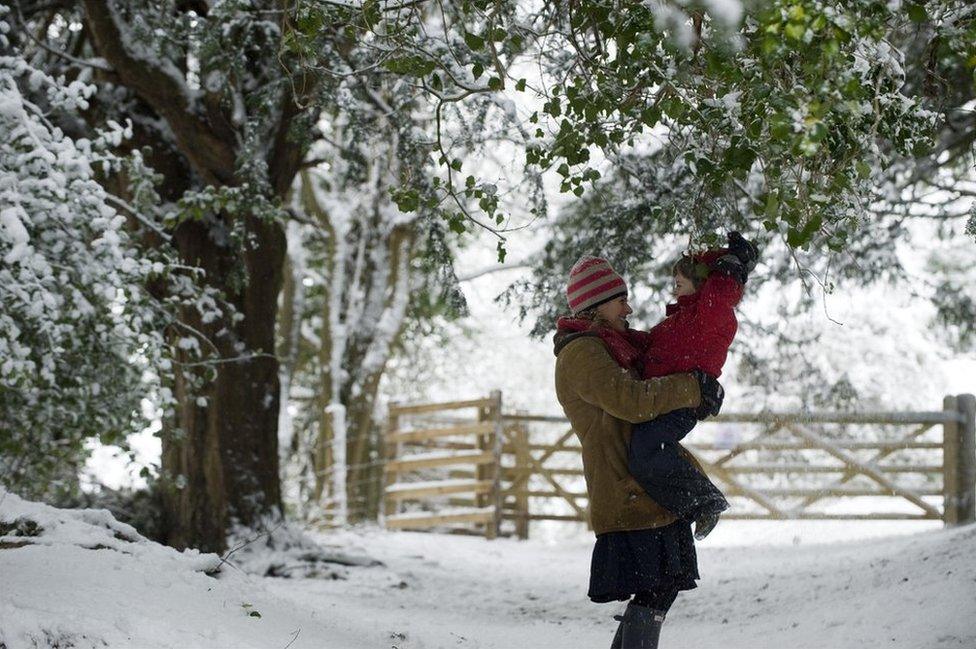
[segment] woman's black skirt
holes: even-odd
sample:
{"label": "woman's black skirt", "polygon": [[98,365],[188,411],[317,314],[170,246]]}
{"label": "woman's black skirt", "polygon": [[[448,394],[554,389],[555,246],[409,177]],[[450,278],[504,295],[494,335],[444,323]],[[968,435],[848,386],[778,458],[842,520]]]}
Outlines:
{"label": "woman's black skirt", "polygon": [[666,589],[685,590],[696,588],[695,580],[699,579],[696,553],[690,522],[679,520],[669,525],[652,529],[606,533],[598,536],[592,555],[588,597],[597,603],[626,600],[637,592],[659,592]]}

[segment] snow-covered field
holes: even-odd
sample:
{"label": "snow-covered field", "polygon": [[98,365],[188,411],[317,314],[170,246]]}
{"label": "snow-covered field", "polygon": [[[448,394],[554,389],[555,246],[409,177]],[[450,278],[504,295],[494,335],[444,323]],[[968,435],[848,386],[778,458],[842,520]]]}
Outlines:
{"label": "snow-covered field", "polygon": [[[367,555],[383,563],[370,567],[331,566],[316,577],[287,579],[253,576],[224,563],[217,577],[207,575],[221,564],[216,556],[176,552],[145,540],[104,512],[58,510],[0,494],[0,647],[207,647],[410,648],[463,647],[472,648],[601,647],[609,644],[620,605],[595,605],[584,599],[591,541],[576,536],[560,542],[499,540],[362,528],[317,535],[322,548],[348,556]],[[976,526],[844,542],[817,543],[819,538],[837,539],[844,529],[833,526],[819,534],[815,523],[806,523],[797,536],[781,533],[790,523],[726,523],[699,549],[702,577],[699,589],[681,594],[664,628],[663,648],[885,648],[976,647]],[[252,567],[277,557],[259,541],[230,557],[230,561]],[[42,531],[22,522],[34,520]]]}

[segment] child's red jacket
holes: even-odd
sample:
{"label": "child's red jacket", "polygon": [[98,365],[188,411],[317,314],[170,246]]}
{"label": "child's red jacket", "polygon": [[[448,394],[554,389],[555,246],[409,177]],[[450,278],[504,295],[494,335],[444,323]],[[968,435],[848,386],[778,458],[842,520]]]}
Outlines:
{"label": "child's red jacket", "polygon": [[[720,374],[738,326],[734,311],[743,294],[743,286],[736,280],[726,275],[712,272],[695,294],[678,297],[677,302],[667,305],[665,319],[650,330],[643,338],[646,344],[643,360],[643,378],[657,377],[699,369],[717,378]],[[701,255],[695,260],[710,266],[727,250],[714,250]]]}

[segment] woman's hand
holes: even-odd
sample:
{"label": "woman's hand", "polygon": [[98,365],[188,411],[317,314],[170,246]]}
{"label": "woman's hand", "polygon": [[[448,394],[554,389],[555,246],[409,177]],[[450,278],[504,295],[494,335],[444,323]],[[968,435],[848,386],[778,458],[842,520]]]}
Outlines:
{"label": "woman's hand", "polygon": [[724,399],[724,390],[719,382],[712,376],[700,370],[694,370],[692,373],[698,381],[701,395],[701,402],[699,406],[696,410],[696,417],[701,420],[718,414],[722,406]]}

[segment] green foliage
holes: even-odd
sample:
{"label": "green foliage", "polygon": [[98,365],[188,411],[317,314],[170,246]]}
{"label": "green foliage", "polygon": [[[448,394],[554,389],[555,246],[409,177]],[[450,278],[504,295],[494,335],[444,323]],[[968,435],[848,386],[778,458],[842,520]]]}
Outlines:
{"label": "green foliage", "polygon": [[658,30],[660,18],[639,2],[610,18],[605,3],[590,3],[570,28],[578,37],[598,33],[587,58],[565,66],[565,82],[552,86],[538,121],[553,134],[546,147],[534,147],[527,157],[529,164],[552,167],[565,178],[560,190],[581,194],[591,147],[600,148],[613,161],[629,146],[647,139],[648,128],[665,147],[683,153],[666,156],[686,166],[697,189],[677,211],[700,223],[709,196],[724,201],[743,199],[738,213],[785,235],[792,247],[805,247],[817,239],[839,249],[858,225],[862,198],[868,191],[872,167],[882,167],[894,156],[912,154],[931,145],[933,120],[916,99],[900,92],[904,81],[897,54],[885,40],[893,24],[906,16],[876,5],[790,1],[765,3],[750,13],[733,44],[717,35],[706,18],[697,47],[684,51],[666,47],[667,35]]}

